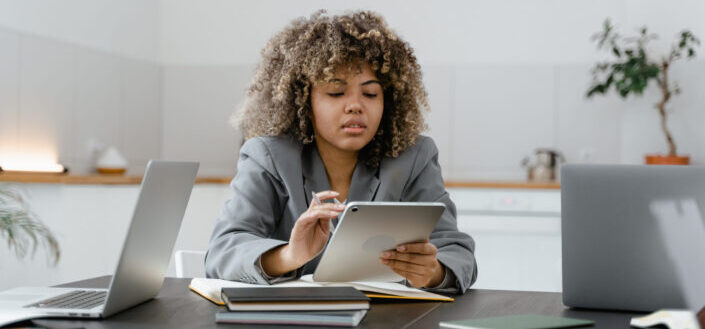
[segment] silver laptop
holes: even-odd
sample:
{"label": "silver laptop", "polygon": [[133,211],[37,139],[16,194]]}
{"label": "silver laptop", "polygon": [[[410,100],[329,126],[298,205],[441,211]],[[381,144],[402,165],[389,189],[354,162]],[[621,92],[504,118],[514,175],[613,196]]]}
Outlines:
{"label": "silver laptop", "polygon": [[34,287],[23,287],[0,292],[0,311],[4,311],[21,309],[25,311],[36,310],[37,314],[49,316],[97,318],[106,317],[151,299],[155,297],[161,288],[171,255],[181,224],[199,166],[197,162],[150,161],[147,166],[138,199],[117,266],[108,289],[89,289]]}
{"label": "silver laptop", "polygon": [[705,208],[705,166],[585,165],[565,165],[562,169],[561,187],[563,288],[563,302],[566,306],[588,308],[640,311],[652,311],[668,308],[689,308],[696,311],[705,306],[705,226],[703,212]]}

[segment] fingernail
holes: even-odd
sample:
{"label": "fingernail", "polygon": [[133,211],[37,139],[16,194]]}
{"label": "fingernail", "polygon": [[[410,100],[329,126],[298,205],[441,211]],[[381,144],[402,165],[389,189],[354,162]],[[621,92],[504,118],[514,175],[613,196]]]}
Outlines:
{"label": "fingernail", "polygon": [[390,261],[386,259],[382,259],[382,263],[384,264],[388,264],[389,262]]}
{"label": "fingernail", "polygon": [[406,250],[406,247],[404,246],[399,246],[397,249],[397,250],[402,252]]}
{"label": "fingernail", "polygon": [[382,255],[383,258],[387,258],[391,257],[391,253],[389,252],[383,252]]}

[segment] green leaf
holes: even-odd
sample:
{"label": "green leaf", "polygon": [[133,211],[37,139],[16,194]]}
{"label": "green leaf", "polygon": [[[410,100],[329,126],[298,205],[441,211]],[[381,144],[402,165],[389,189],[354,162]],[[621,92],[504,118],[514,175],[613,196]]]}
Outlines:
{"label": "green leaf", "polygon": [[[596,64],[591,72],[593,76],[593,84],[588,88],[587,95],[589,97],[599,94],[605,94],[613,87],[621,97],[626,98],[630,94],[642,95],[652,79],[660,84],[661,62],[650,60],[647,49],[649,41],[658,37],[654,34],[649,34],[646,26],[642,27],[636,37],[622,38],[615,30],[609,19],[606,19],[603,25],[603,30],[592,40],[599,40],[598,49],[603,49],[608,51],[616,57],[615,61]],[[684,56],[693,57],[696,52],[694,45],[700,42],[690,31],[685,30],[680,33],[679,37],[673,46],[667,60],[671,62]]]}
{"label": "green leaf", "polygon": [[51,232],[30,210],[28,205],[19,193],[13,191],[0,184],[0,237],[6,238],[9,249],[14,249],[15,254],[20,258],[25,257],[30,250],[32,255],[35,253],[39,245],[46,247],[48,252],[47,256],[55,266],[60,257],[60,251],[58,242]]}

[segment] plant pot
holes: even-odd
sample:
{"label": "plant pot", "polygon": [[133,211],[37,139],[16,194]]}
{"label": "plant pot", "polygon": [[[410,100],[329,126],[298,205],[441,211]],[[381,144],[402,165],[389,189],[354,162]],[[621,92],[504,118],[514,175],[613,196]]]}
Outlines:
{"label": "plant pot", "polygon": [[650,155],[646,155],[645,158],[646,164],[651,165],[689,165],[690,161],[690,156],[686,155],[682,156],[675,156],[665,155],[652,154]]}

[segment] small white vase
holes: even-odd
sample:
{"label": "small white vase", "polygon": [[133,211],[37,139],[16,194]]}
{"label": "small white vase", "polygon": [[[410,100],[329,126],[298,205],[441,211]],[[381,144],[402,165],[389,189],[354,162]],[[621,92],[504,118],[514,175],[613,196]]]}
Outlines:
{"label": "small white vase", "polygon": [[114,147],[110,146],[100,155],[96,162],[96,168],[99,173],[110,174],[124,174],[126,171],[128,163],[124,156]]}

